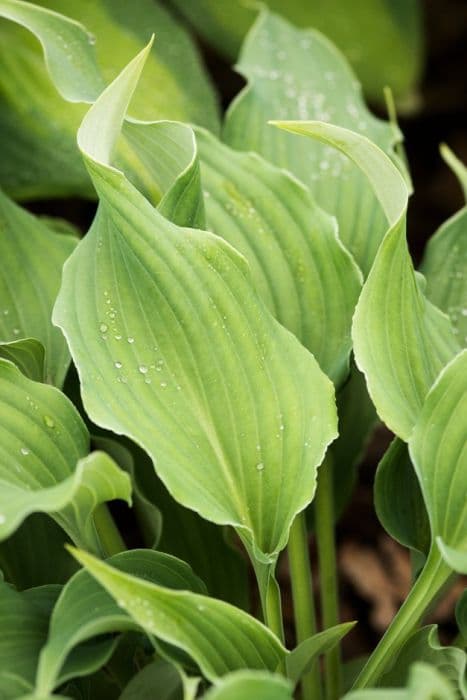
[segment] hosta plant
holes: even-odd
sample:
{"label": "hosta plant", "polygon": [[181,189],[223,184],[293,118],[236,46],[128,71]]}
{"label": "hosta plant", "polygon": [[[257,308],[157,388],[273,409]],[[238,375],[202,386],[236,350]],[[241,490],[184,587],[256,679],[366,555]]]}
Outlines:
{"label": "hosta plant", "polygon": [[[378,119],[369,112],[350,67],[337,48],[314,28],[300,29],[263,8],[246,37],[238,65],[247,83],[231,104],[220,128],[216,97],[187,32],[157,2],[84,2],[0,0],[2,144],[1,186],[0,361],[0,698],[204,698],[208,700],[365,699],[466,698],[467,598],[457,602],[458,637],[454,646],[441,645],[436,627],[422,624],[435,599],[467,568],[467,342],[465,209],[454,216],[431,239],[419,272],[414,270],[406,241],[406,214],[411,187],[397,122]],[[339,643],[357,622],[340,620],[334,535],[335,524],[352,493],[357,463],[377,419],[395,435],[377,470],[374,495],[377,514],[389,534],[414,552],[412,589],[376,649],[357,664],[343,665]],[[67,195],[98,203],[85,236],[67,221],[34,215],[15,200],[52,198]],[[295,625],[286,635],[277,566],[287,557]],[[315,612],[309,538],[315,538],[319,563],[319,615]],[[448,149],[443,152],[465,188],[467,179],[464,167]]]}

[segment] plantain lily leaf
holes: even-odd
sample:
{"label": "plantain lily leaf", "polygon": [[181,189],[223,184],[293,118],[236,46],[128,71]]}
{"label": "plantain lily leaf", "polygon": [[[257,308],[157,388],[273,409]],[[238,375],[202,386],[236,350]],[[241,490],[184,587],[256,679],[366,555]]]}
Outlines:
{"label": "plantain lily leaf", "polygon": [[430,526],[419,482],[415,473],[408,451],[407,445],[398,438],[395,438],[386,452],[378,467],[376,474],[374,494],[376,511],[379,519],[386,531],[401,544],[426,555],[428,554],[431,544]]}
{"label": "plantain lily leaf", "polygon": [[356,363],[365,374],[369,393],[380,417],[398,436],[405,440],[409,438],[427,393],[440,371],[459,350],[449,319],[424,298],[414,271],[405,236],[405,222],[408,194],[406,183],[395,166],[377,146],[361,135],[333,125],[317,122],[281,122],[277,125],[294,133],[307,135],[341,150],[358,165],[368,178],[385,213],[389,228],[379,249],[370,274],[363,288],[354,316],[352,333]]}
{"label": "plantain lily leaf", "polygon": [[[110,595],[86,571],[80,570],[65,586],[54,608],[50,623],[48,640],[41,652],[36,683],[36,691],[38,695],[47,694],[67,679],[89,673],[89,661],[93,660],[98,649],[104,662],[115,646],[112,639],[97,640],[93,646],[78,646],[100,635],[111,632],[118,632],[135,629],[135,624],[126,612],[118,606]],[[150,550],[132,550],[111,557],[108,561],[116,569],[130,573],[167,588],[205,592],[204,584],[194,575],[189,566],[174,557]]]}
{"label": "plantain lily leaf", "polygon": [[388,154],[394,157],[393,148],[401,136],[393,126],[374,117],[368,110],[361,96],[360,87],[345,60],[327,39],[316,31],[296,29],[277,16],[263,12],[255,24],[244,45],[238,69],[248,80],[248,84],[229,109],[223,134],[225,141],[233,147],[242,150],[254,150],[275,164],[289,170],[308,186],[319,205],[336,216],[341,240],[354,257],[364,274],[368,273],[386,228],[384,216],[374,194],[365,177],[356,166],[329,145],[311,141],[307,143],[267,127],[268,119],[286,120],[293,119],[329,121],[361,133],[376,143]]}
{"label": "plantain lily leaf", "polygon": [[157,659],[146,666],[136,674],[125,688],[119,698],[119,700],[154,700],[154,689],[157,688],[157,696],[158,700],[184,700],[182,680],[175,666],[162,659]]}
{"label": "plantain lily leaf", "polygon": [[[146,454],[135,445],[131,445],[135,489],[134,494],[135,506],[138,514],[138,497],[145,510],[138,516],[144,531],[157,535],[157,549],[178,557],[187,562],[206,584],[209,594],[247,610],[249,606],[249,582],[246,558],[227,541],[226,533],[215,525],[203,519],[195,512],[185,508],[174,500],[156,474],[151,461]],[[109,452],[123,466],[114,452]],[[148,526],[148,519],[153,524]]]}
{"label": "plantain lily leaf", "polygon": [[[465,273],[467,258],[467,207],[464,206],[461,210],[444,223],[429,241],[425,250],[421,268],[427,280],[426,295],[430,300],[450,317],[454,332],[463,348],[467,345],[467,278]],[[467,168],[449,151],[444,150],[445,158],[457,175],[461,185],[465,192],[467,187]]]}
{"label": "plantain lily leaf", "polygon": [[[318,28],[339,47],[351,62],[364,86],[365,92],[371,99],[381,101],[384,87],[388,84],[406,108],[416,105],[416,97],[413,92],[419,79],[423,56],[422,28],[420,3],[416,0],[410,0],[399,5],[378,0],[359,0],[350,6],[343,0],[338,0],[304,3],[300,0],[292,0],[285,4],[279,0],[267,0],[266,5],[298,26]],[[220,4],[214,0],[193,0],[189,3],[178,0],[171,0],[172,4],[182,13],[201,35],[219,51],[231,59],[236,58],[242,39],[254,20],[257,11],[255,6],[233,0],[228,5]]]}
{"label": "plantain lily leaf", "polygon": [[64,532],[51,518],[41,513],[34,513],[28,517],[10,537],[0,543],[0,568],[3,572],[6,580],[20,590],[47,584],[64,584],[76,570],[75,562],[70,558],[64,548],[65,543],[69,541]]}
{"label": "plantain lily leaf", "polygon": [[88,456],[89,437],[82,420],[69,400],[55,388],[34,382],[24,377],[14,365],[0,358],[0,398],[2,461],[0,467],[0,539],[4,539],[14,532],[24,519],[33,512],[49,513],[76,543],[83,543],[99,552],[100,546],[92,517],[96,505],[115,498],[130,499],[130,481],[128,476],[122,471],[103,453],[94,453]]}
{"label": "plantain lily leaf", "polygon": [[419,630],[412,635],[403,646],[395,657],[391,668],[381,676],[379,683],[380,687],[400,687],[405,685],[410,674],[410,669],[415,662],[423,662],[437,669],[451,686],[456,696],[460,694],[464,699],[467,695],[467,685],[465,679],[465,674],[467,657],[463,651],[455,647],[440,646],[436,625],[430,625]]}
{"label": "plantain lily leaf", "polygon": [[274,670],[285,657],[286,652],[277,639],[270,631],[254,618],[227,603],[192,592],[170,590],[122,572],[84,552],[73,549],[73,554],[86,569],[110,594],[130,617],[147,633],[183,650],[191,656],[209,681],[232,671],[243,668]]}
{"label": "plantain lily leaf", "polygon": [[258,671],[237,671],[230,674],[228,674],[217,682],[215,687],[211,688],[206,694],[202,696],[203,700],[244,700],[247,698],[261,698],[261,700],[292,700],[293,696],[291,683],[282,676]]}
{"label": "plantain lily leaf", "polygon": [[429,664],[422,662],[418,662],[413,664],[410,670],[409,680],[407,688],[393,688],[389,689],[383,688],[368,689],[352,691],[346,694],[343,700],[434,700],[455,700],[458,696],[449,683],[437,669]]}
{"label": "plantain lily leaf", "polygon": [[286,663],[287,676],[295,683],[299,682],[303,675],[307,673],[319,656],[330,650],[354,627],[356,623],[351,622],[334,626],[312,636],[304,641],[299,645],[287,656]]}
{"label": "plantain lily leaf", "polygon": [[[128,181],[122,173],[108,165],[109,153],[119,133],[121,122],[145,58],[143,51],[103,94],[87,114],[79,133],[79,142],[102,202],[91,230],[65,265],[63,284],[54,312],[54,320],[64,331],[80,375],[84,404],[89,415],[99,425],[129,436],[150,454],[158,473],[176,500],[216,523],[234,525],[257,560],[270,565],[287,542],[289,529],[295,515],[312,500],[317,468],[336,433],[336,417],[332,383],[323,374],[314,359],[296,339],[274,321],[254,291],[246,261],[233,248],[211,233],[175,226],[165,219]],[[81,292],[79,303],[75,292],[78,279]]]}
{"label": "plantain lily leaf", "polygon": [[410,456],[419,480],[428,514],[433,540],[441,541],[441,552],[449,565],[453,565],[454,558],[460,565],[463,560],[467,572],[467,512],[464,486],[467,476],[467,456],[465,445],[467,440],[466,423],[458,418],[467,414],[467,350],[460,353],[441,373],[427,396],[409,443]]}
{"label": "plantain lily leaf", "polygon": [[350,332],[351,320],[361,287],[360,272],[337,236],[335,220],[317,207],[307,189],[284,171],[273,166],[255,154],[236,153],[205,131],[196,130],[199,151],[208,227],[223,237],[248,260],[256,288],[272,314],[312,352],[323,369],[338,384],[348,372],[348,359],[351,347]]}
{"label": "plantain lily leaf", "polygon": [[2,633],[0,637],[0,697],[4,700],[14,700],[32,690],[39,651],[46,639],[49,616],[55,600],[60,590],[59,586],[46,586],[19,593],[5,583],[0,581],[0,622]]}
{"label": "plantain lily leaf", "polygon": [[33,338],[25,338],[19,340],[2,343],[0,343],[0,357],[9,361],[16,365],[23,374],[34,381],[45,382],[45,349],[41,342]]}
{"label": "plantain lily leaf", "polygon": [[2,261],[0,276],[0,340],[9,343],[23,339],[29,339],[20,345],[0,346],[0,356],[15,360],[21,368],[26,366],[28,376],[38,373],[41,361],[40,350],[31,338],[41,342],[45,349],[45,379],[61,387],[69,364],[69,355],[63,335],[51,323],[51,312],[59,287],[63,264],[76,245],[76,238],[55,234],[39,219],[18,206],[0,191],[0,257]]}
{"label": "plantain lily leaf", "polygon": [[[1,23],[2,65],[0,82],[2,150],[0,183],[17,198],[31,198],[77,194],[93,197],[94,193],[75,143],[75,134],[85,110],[83,106],[66,104],[56,91],[54,84],[66,100],[91,102],[137,51],[145,45],[153,31],[157,31],[158,39],[148,60],[148,68],[134,103],[135,114],[141,119],[168,118],[194,122],[215,130],[219,127],[216,99],[192,41],[183,29],[160,4],[149,0],[141,0],[131,8],[124,0],[68,3],[64,0],[41,0],[40,7],[18,0],[1,0],[0,15],[14,21]],[[38,37],[45,51],[46,66],[37,40],[23,30],[24,26]],[[57,16],[57,12],[70,16]]]}

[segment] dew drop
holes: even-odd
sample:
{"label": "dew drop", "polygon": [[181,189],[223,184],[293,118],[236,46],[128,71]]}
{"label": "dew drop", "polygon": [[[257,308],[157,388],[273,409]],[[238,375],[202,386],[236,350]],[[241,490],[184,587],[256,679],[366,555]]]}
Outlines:
{"label": "dew drop", "polygon": [[129,344],[133,344],[134,343],[134,339],[133,337],[129,337],[128,336],[127,341]]}
{"label": "dew drop", "polygon": [[30,450],[26,447],[22,447],[20,450],[21,454],[25,456],[29,455],[30,454]]}
{"label": "dew drop", "polygon": [[100,324],[100,331],[103,333],[107,332],[108,328],[108,327],[105,323],[101,323],[103,324]]}
{"label": "dew drop", "polygon": [[148,367],[144,365],[140,365],[139,368],[139,372],[143,374],[146,374],[148,371]]}
{"label": "dew drop", "polygon": [[19,335],[20,333],[20,329],[18,328],[14,328],[13,330],[13,334],[15,335]]}
{"label": "dew drop", "polygon": [[160,384],[161,388],[166,388],[167,386],[167,382],[161,382]]}
{"label": "dew drop", "polygon": [[121,369],[122,367],[122,363],[120,361],[116,361],[114,364],[114,365],[117,369]]}
{"label": "dew drop", "polygon": [[52,429],[55,427],[55,423],[53,419],[49,416],[48,415],[44,415],[44,422],[47,427],[51,429]]}
{"label": "dew drop", "polygon": [[264,470],[264,464],[261,462],[256,465],[256,468],[259,473],[260,472]]}

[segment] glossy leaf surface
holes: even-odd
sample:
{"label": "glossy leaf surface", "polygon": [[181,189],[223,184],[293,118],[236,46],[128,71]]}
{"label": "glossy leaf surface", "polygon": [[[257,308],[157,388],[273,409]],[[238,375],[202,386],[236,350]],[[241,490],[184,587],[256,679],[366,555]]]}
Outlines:
{"label": "glossy leaf surface", "polygon": [[248,80],[248,84],[232,104],[227,115],[223,136],[228,144],[239,150],[254,150],[275,164],[290,171],[309,187],[318,204],[337,218],[341,240],[354,257],[363,272],[367,274],[386,229],[385,220],[371,187],[359,169],[328,144],[295,139],[289,134],[276,131],[267,125],[269,120],[316,120],[333,123],[360,133],[375,142],[386,153],[393,155],[393,146],[400,136],[390,124],[377,119],[369,112],[362,98],[359,85],[345,60],[334,46],[317,31],[296,29],[278,16],[263,12],[249,34],[242,51],[238,69]]}
{"label": "glossy leaf surface", "polygon": [[[171,225],[119,172],[108,164],[111,147],[118,136],[126,108],[144,60],[144,52],[134,60],[90,110],[80,130],[79,141],[102,202],[92,228],[67,263],[54,318],[66,334],[80,376],[85,408],[96,423],[131,437],[149,453],[159,475],[175,499],[216,523],[235,525],[257,558],[270,564],[285,545],[292,520],[313,498],[317,466],[322,460],[327,444],[336,436],[336,417],[332,385],[309,352],[272,318],[255,293],[246,260],[221,239],[210,233]],[[75,291],[77,283],[82,291],[78,304]]]}
{"label": "glossy leaf surface", "polygon": [[238,671],[227,675],[223,678],[219,680],[215,687],[202,696],[203,700],[243,700],[246,698],[261,698],[261,700],[292,700],[292,686],[284,677],[257,671]]}
{"label": "glossy leaf surface", "polygon": [[92,517],[96,505],[115,498],[130,499],[130,481],[128,476],[122,471],[103,453],[94,453],[88,456],[89,438],[86,428],[75,408],[63,394],[55,388],[28,380],[8,361],[0,360],[1,463],[0,468],[0,539],[6,539],[29,514],[36,512],[49,513],[76,543],[84,543],[99,552],[99,545]]}

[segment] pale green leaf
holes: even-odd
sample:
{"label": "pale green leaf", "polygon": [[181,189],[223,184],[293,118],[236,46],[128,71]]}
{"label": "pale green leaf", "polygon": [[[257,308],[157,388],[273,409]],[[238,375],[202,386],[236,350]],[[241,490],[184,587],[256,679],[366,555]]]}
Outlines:
{"label": "pale green leaf", "polygon": [[218,681],[215,686],[202,696],[203,700],[245,700],[248,698],[255,698],[262,700],[293,700],[292,687],[289,681],[280,675],[276,675],[259,671],[237,671],[227,675]]}
{"label": "pale green leaf", "polygon": [[415,632],[404,644],[394,658],[390,668],[381,677],[378,683],[381,687],[401,687],[405,685],[410,675],[410,670],[415,662],[423,662],[437,669],[451,686],[456,695],[460,695],[465,698],[467,691],[465,676],[467,658],[465,652],[455,647],[441,646],[439,640],[436,625],[430,625]]}
{"label": "pale green leaf", "polygon": [[437,669],[429,664],[422,662],[414,663],[410,671],[408,687],[404,688],[376,688],[351,691],[344,696],[344,700],[454,700],[458,697],[450,684]]}
{"label": "pale green leaf", "polygon": [[[142,119],[177,119],[194,122],[216,130],[218,126],[216,98],[190,37],[161,5],[151,0],[140,0],[130,7],[124,0],[100,0],[70,4],[64,0],[42,0],[39,7],[17,0],[1,0],[0,15],[14,21],[1,23],[2,59],[0,85],[2,149],[0,180],[3,186],[17,198],[28,198],[74,194],[94,196],[94,192],[76,147],[75,134],[84,113],[83,106],[67,104],[57,92],[73,102],[94,100],[107,82],[112,80],[133,55],[146,44],[152,33],[156,32],[158,37],[148,61],[148,68],[134,104],[135,114]],[[39,43],[20,26],[15,26],[13,22],[26,27],[40,38],[46,51],[48,74]],[[92,33],[92,44],[82,24]],[[73,21],[48,10],[71,16]]]}
{"label": "pale green leaf", "polygon": [[301,679],[304,674],[308,672],[318,657],[332,649],[354,626],[355,622],[350,622],[334,626],[323,631],[305,640],[293,650],[291,651],[286,660],[286,665],[287,677],[296,683]]}
{"label": "pale green leaf", "polygon": [[86,569],[110,594],[134,621],[146,632],[183,650],[191,656],[208,679],[212,680],[229,672],[243,668],[274,670],[285,657],[286,652],[277,639],[270,631],[254,618],[227,603],[191,592],[170,590],[122,572],[82,551],[73,550],[74,555]]}
{"label": "pale green leaf", "polygon": [[228,144],[240,150],[254,150],[275,164],[289,170],[308,186],[319,205],[336,216],[341,240],[354,257],[363,272],[367,275],[386,228],[385,220],[371,187],[359,169],[328,144],[294,139],[291,135],[275,131],[266,125],[269,120],[317,120],[333,123],[361,133],[376,143],[389,155],[393,155],[393,147],[400,137],[392,125],[375,118],[368,110],[361,96],[360,87],[345,60],[334,46],[317,31],[296,29],[278,16],[263,12],[250,32],[243,48],[238,68],[248,80],[248,84],[233,103],[228,112],[223,137]]}
{"label": "pale green leaf", "polygon": [[409,456],[407,445],[398,438],[395,438],[386,452],[377,469],[374,489],[375,507],[379,520],[388,533],[395,539],[405,546],[427,555],[431,544],[430,528],[427,513],[419,483]]}
{"label": "pale green leaf", "polygon": [[[41,342],[45,350],[45,378],[60,387],[63,382],[69,363],[69,355],[64,338],[60,331],[52,326],[51,319],[52,308],[59,288],[63,264],[76,245],[75,238],[54,233],[40,220],[14,203],[0,191],[0,256],[2,263],[0,274],[0,340],[4,342],[16,341],[20,339],[33,338]],[[23,358],[18,364],[26,363],[28,368],[41,362],[30,342],[28,348],[22,344],[21,348],[10,346],[10,351]],[[0,353],[5,357],[9,348],[5,348]],[[36,356],[28,359],[27,354]]]}
{"label": "pale green leaf", "polygon": [[95,507],[100,503],[117,498],[130,499],[130,479],[105,454],[96,452],[88,456],[89,438],[86,428],[75,408],[63,394],[53,387],[34,382],[24,377],[10,361],[0,359],[0,435],[1,452],[0,475],[0,540],[8,537],[30,513],[43,512],[50,514],[76,543],[82,543],[98,551],[100,547],[92,516]]}
{"label": "pale green leaf", "polygon": [[33,338],[22,338],[24,339],[0,343],[0,357],[14,363],[25,376],[35,381],[41,382],[45,382],[45,349],[41,342]]}
{"label": "pale green leaf", "polygon": [[154,700],[154,691],[157,687],[157,700],[183,700],[183,689],[181,677],[176,668],[171,664],[161,659],[157,659],[146,666],[138,672],[124,689],[118,700]]}
{"label": "pale green leaf", "polygon": [[15,700],[20,696],[32,690],[39,651],[46,639],[49,616],[55,600],[60,590],[58,586],[46,586],[19,593],[5,583],[0,581],[0,697],[4,700]]}
{"label": "pale green leaf", "polygon": [[356,362],[365,375],[369,393],[380,417],[397,435],[405,440],[409,438],[427,393],[440,371],[459,349],[448,318],[424,298],[409,254],[405,233],[405,223],[408,195],[408,189],[403,177],[388,157],[374,144],[365,137],[334,125],[317,122],[279,122],[278,126],[294,133],[306,135],[332,146],[348,156],[362,171],[370,182],[386,216],[389,228],[378,250],[372,269],[364,286],[354,315],[352,332]]}
{"label": "pale green leaf", "polygon": [[[113,641],[108,639],[102,642],[96,641],[94,646],[78,646],[85,642],[106,633],[123,631],[135,629],[135,623],[124,609],[120,608],[109,594],[86,571],[80,570],[63,589],[53,610],[47,642],[41,652],[36,683],[36,690],[39,695],[50,693],[54,688],[70,678],[89,673],[89,664],[100,644],[102,654],[113,650]],[[132,550],[111,557],[108,561],[116,569],[127,572],[167,588],[205,592],[204,584],[194,575],[189,566],[174,557],[150,550]]]}
{"label": "pale green leaf", "polygon": [[174,226],[149,204],[118,170],[108,165],[112,140],[116,138],[145,56],[142,52],[90,109],[81,127],[78,139],[102,201],[92,228],[65,265],[63,283],[53,316],[67,337],[80,376],[85,408],[95,423],[131,437],[149,453],[160,476],[176,500],[214,522],[234,525],[258,559],[271,564],[286,543],[293,518],[313,499],[317,469],[327,446],[337,433],[333,386],[319,368],[312,355],[287,331],[274,320],[254,291],[247,263],[231,246],[212,233]]}
{"label": "pale green leaf", "polygon": [[[429,241],[426,247],[421,267],[427,281],[426,294],[429,299],[450,317],[454,332],[458,337],[460,345],[464,347],[467,345],[467,275],[466,271],[467,259],[467,207],[463,208],[443,224]],[[448,148],[444,147],[443,154],[445,159],[456,174],[465,193],[467,193],[467,169]]]}
{"label": "pale green leaf", "polygon": [[351,320],[361,287],[359,270],[337,236],[335,220],[317,207],[308,190],[284,171],[271,165],[254,153],[238,153],[223,145],[206,131],[196,130],[208,226],[211,230],[224,238],[248,260],[256,288],[272,314],[312,352],[323,370],[338,384],[348,372],[348,359],[351,347],[350,330]]}
{"label": "pale green leaf", "polygon": [[418,420],[409,443],[409,448],[411,459],[418,476],[429,518],[433,540],[441,538],[447,547],[458,551],[466,562],[467,550],[467,502],[465,496],[465,485],[467,478],[467,427],[464,418],[467,414],[467,351],[463,351],[443,370],[426,398]]}
{"label": "pale green leaf", "polygon": [[464,164],[451,150],[446,144],[441,144],[440,151],[443,158],[456,176],[463,191],[464,197],[467,201],[467,168]]}
{"label": "pale green leaf", "polygon": [[[279,12],[297,26],[318,28],[339,47],[353,65],[369,97],[382,102],[383,88],[388,84],[406,108],[416,105],[416,97],[413,92],[419,78],[422,65],[423,51],[421,12],[418,0],[405,0],[401,3],[389,2],[382,0],[357,0],[350,4],[344,0],[321,0],[307,3],[302,0],[289,0],[286,4],[280,0],[266,0],[265,4],[273,10]],[[223,54],[232,59],[236,57],[243,38],[256,16],[257,6],[237,0],[232,0],[228,3],[220,3],[215,0],[171,0],[172,4],[183,14],[202,36]]]}
{"label": "pale green leaf", "polygon": [[[200,517],[197,513],[182,506],[174,500],[156,474],[152,462],[144,452],[135,445],[130,445],[133,465],[129,468],[134,472],[134,501],[138,519],[144,536],[149,535],[147,546],[153,545],[157,538],[157,549],[175,556],[187,562],[206,584],[209,594],[245,609],[249,609],[249,583],[247,559],[235,546],[228,541],[228,534],[234,532],[229,529],[227,533],[221,528]],[[125,468],[115,452],[110,451],[111,456]]]}

